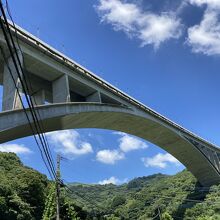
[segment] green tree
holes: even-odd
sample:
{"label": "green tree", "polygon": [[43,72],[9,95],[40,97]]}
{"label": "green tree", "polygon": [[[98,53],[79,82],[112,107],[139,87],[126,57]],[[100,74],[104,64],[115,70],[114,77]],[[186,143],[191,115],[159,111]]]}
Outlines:
{"label": "green tree", "polygon": [[114,197],[112,201],[111,207],[114,208],[120,205],[122,205],[126,202],[126,198],[122,195],[118,195]]}
{"label": "green tree", "polygon": [[167,212],[166,212],[162,214],[162,220],[173,220],[172,216]]}
{"label": "green tree", "polygon": [[[43,220],[51,220],[56,219],[56,187],[54,183],[51,183],[50,189],[45,203],[45,207],[43,215]],[[79,220],[78,213],[76,212],[74,203],[68,199],[64,193],[61,194],[60,205],[60,216],[62,220]]]}
{"label": "green tree", "polygon": [[30,168],[23,166],[19,158],[13,153],[5,153],[1,152],[0,155],[0,215],[0,219],[8,220],[15,219],[24,220],[28,219],[32,220],[38,220],[42,219],[42,215],[47,192],[48,181],[45,175],[43,175],[36,171]]}
{"label": "green tree", "polygon": [[48,192],[47,198],[45,204],[45,208],[43,214],[43,218],[41,219],[45,220],[48,220],[55,219],[56,210],[55,199],[55,185],[53,182],[50,187],[49,194]]}

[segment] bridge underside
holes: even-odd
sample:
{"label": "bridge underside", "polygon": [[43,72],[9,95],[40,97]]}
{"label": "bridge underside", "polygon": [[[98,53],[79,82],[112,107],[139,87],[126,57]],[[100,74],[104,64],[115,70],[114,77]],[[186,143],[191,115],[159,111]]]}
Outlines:
{"label": "bridge underside", "polygon": [[[130,108],[107,104],[93,103],[63,103],[61,104],[54,104],[38,106],[36,108],[40,115],[43,123],[44,132],[66,129],[81,128],[97,128],[115,130],[128,133],[139,137],[151,142],[167,151],[185,165],[199,181],[203,186],[209,186],[220,182],[220,176],[218,170],[213,165],[201,149],[203,148],[197,145],[191,140],[179,133],[150,118],[149,115],[142,112],[135,111]],[[0,113],[0,144],[15,139],[32,135],[31,131],[24,112],[21,108],[17,110],[7,111]]]}

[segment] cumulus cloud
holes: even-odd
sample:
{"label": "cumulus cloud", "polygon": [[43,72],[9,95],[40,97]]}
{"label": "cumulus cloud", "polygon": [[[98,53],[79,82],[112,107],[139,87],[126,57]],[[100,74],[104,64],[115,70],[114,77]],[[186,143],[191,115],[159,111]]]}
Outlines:
{"label": "cumulus cloud", "polygon": [[63,131],[58,131],[47,133],[47,137],[49,138],[49,141],[55,145],[55,150],[58,152],[62,153],[63,155],[70,156],[82,155],[90,153],[94,152],[93,151],[93,149],[90,143],[83,141],[78,132],[74,130],[65,130]]}
{"label": "cumulus cloud", "polygon": [[23,145],[15,144],[1,144],[0,147],[0,152],[12,152],[18,154],[29,154],[33,152],[28,148]]}
{"label": "cumulus cloud", "polygon": [[97,152],[96,159],[98,161],[106,164],[110,164],[112,165],[116,163],[116,162],[125,158],[124,154],[121,152],[117,150],[113,150],[105,149],[106,150],[101,150]]}
{"label": "cumulus cloud", "polygon": [[210,12],[206,12],[202,21],[199,25],[194,26],[188,29],[188,44],[192,46],[192,51],[196,53],[203,53],[207,55],[216,55],[220,54],[220,25],[217,13],[213,11],[213,12],[208,11]]}
{"label": "cumulus cloud", "polygon": [[175,14],[170,12],[158,14],[153,13],[148,11],[144,12],[135,4],[119,0],[99,0],[99,3],[96,8],[101,17],[101,21],[111,24],[116,31],[122,31],[131,37],[134,37],[141,40],[141,46],[149,45],[153,45],[156,50],[160,45],[162,43],[170,39],[176,39],[180,37],[181,33],[182,25],[180,21],[175,15]]}
{"label": "cumulus cloud", "polygon": [[120,180],[117,178],[113,176],[107,179],[105,179],[103,180],[98,182],[98,184],[102,185],[111,184],[117,185],[122,184],[128,181],[128,179]]}
{"label": "cumulus cloud", "polygon": [[118,141],[119,141],[119,147],[121,151],[126,153],[127,152],[140,149],[145,149],[149,146],[147,144],[140,139],[136,137],[129,135],[125,133],[120,132],[116,132],[113,134],[117,134],[121,136]]}
{"label": "cumulus cloud", "polygon": [[147,144],[140,139],[122,132],[114,132],[112,133],[118,135],[122,136],[118,139],[119,144],[118,149],[111,150],[107,149],[98,151],[96,156],[96,160],[103,163],[108,164],[114,164],[118,161],[124,159],[125,159],[125,153],[136,150],[141,149],[145,149],[149,146]]}
{"label": "cumulus cloud", "polygon": [[148,167],[154,167],[165,168],[167,167],[168,163],[172,163],[173,164],[178,165],[181,163],[178,160],[171,155],[167,153],[163,154],[161,153],[159,153],[153,157],[148,157],[142,158],[142,162],[143,161],[145,166]]}
{"label": "cumulus cloud", "polygon": [[201,6],[205,4],[209,7],[214,9],[219,8],[220,8],[220,1],[218,0],[189,0],[190,3],[194,5]]}
{"label": "cumulus cloud", "polygon": [[187,43],[192,47],[192,51],[196,53],[202,53],[208,55],[219,55],[220,53],[220,24],[219,20],[220,10],[220,1],[218,0],[189,0],[190,3],[194,5],[200,6],[204,5],[208,6],[204,13],[204,16],[200,24],[194,26],[189,28],[188,31],[188,36]]}

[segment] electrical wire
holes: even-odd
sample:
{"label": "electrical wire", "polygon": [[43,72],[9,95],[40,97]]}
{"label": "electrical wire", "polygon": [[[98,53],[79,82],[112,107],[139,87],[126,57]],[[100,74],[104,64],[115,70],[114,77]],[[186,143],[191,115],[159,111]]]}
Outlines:
{"label": "electrical wire", "polygon": [[[36,129],[37,129],[36,124],[35,117],[34,119],[33,110],[32,112],[30,107],[30,112],[32,116],[34,122],[35,128]],[[16,62],[13,56],[12,58],[14,63],[15,62]],[[19,71],[17,67],[16,66],[15,64],[16,71]],[[17,93],[19,94],[20,93],[19,88],[18,89]],[[22,99],[23,98],[19,97],[21,101],[22,104]],[[13,83],[15,83],[15,87],[17,87],[16,82]],[[41,142],[42,142],[40,135],[39,137]],[[33,134],[34,133],[34,129],[32,129]],[[13,75],[10,70],[11,76]],[[24,105],[21,106],[25,109]],[[2,22],[0,21],[1,22],[1,26],[2,26]],[[30,124],[30,119],[29,122]]]}
{"label": "electrical wire", "polygon": [[[189,199],[185,198],[182,200],[190,202],[198,203],[202,204],[204,202],[209,202],[204,200]],[[76,192],[74,192],[71,188],[64,184],[64,182],[62,182],[65,186],[68,189],[66,189],[68,193],[72,193],[76,195],[77,196],[78,196]],[[172,199],[174,198],[170,196],[166,196],[156,195],[157,199],[158,197],[161,198],[168,199]],[[174,215],[172,215],[172,217],[178,219],[182,219],[182,217]],[[157,218],[159,216],[159,212],[157,215],[152,218],[152,220]],[[220,202],[213,202],[212,200],[212,204],[220,204]],[[102,207],[97,206],[97,203],[96,205],[97,207],[102,209]],[[83,199],[89,202],[90,204],[90,201],[89,201],[84,198]],[[81,198],[80,194],[79,197]],[[205,188],[206,188],[208,187],[203,187]],[[202,187],[198,187],[201,188],[202,188]]]}
{"label": "electrical wire", "polygon": [[[31,97],[28,97],[28,85],[26,81],[25,75],[22,68],[21,62],[17,53],[16,51],[15,53],[16,57],[21,71],[22,71],[23,74],[22,76],[19,73],[19,69],[17,67],[16,69],[18,72],[18,78],[19,78],[22,85],[23,90],[27,101],[30,108],[30,109],[34,109],[34,106]],[[46,143],[44,135],[41,134],[42,130],[41,132],[39,121],[38,119],[35,111],[31,111],[32,116],[34,121],[36,130],[39,135],[39,136],[41,143],[44,142],[44,147],[46,144]],[[47,158],[50,162],[49,161],[49,166],[50,166],[52,170],[53,168],[51,165],[51,159],[49,155],[48,154],[48,149],[47,145],[44,149],[45,154]],[[10,32],[9,26],[8,29],[12,44],[14,48],[15,51],[16,49],[11,33]],[[23,75],[24,78],[24,82],[23,84],[22,77]],[[17,62],[15,61],[13,60],[13,62]],[[55,170],[55,169],[53,170],[54,172]],[[7,27],[7,22],[6,25]]]}
{"label": "electrical wire", "polygon": [[[80,198],[81,198],[81,195],[78,193],[74,191],[62,180],[60,180],[61,185],[64,186],[64,190],[69,194],[73,194]],[[96,207],[97,207],[102,210],[104,208],[102,207],[98,204],[98,203],[93,201],[94,204],[95,202]],[[86,199],[84,197],[83,200],[89,203],[90,203],[92,202]]]}
{"label": "electrical wire", "polygon": [[[16,26],[11,13],[9,5],[8,0],[6,0],[6,8],[9,16],[11,20],[15,31],[15,35],[18,48],[24,60],[24,59],[21,47],[20,46],[18,37],[17,30]],[[48,151],[47,154],[50,155],[51,160],[50,158],[52,165],[53,163],[53,167],[55,167],[54,162],[50,148],[46,135],[44,137],[44,142],[46,143]],[[24,75],[24,79],[26,83],[26,84],[30,85],[30,90],[32,90],[27,92],[30,94],[34,93],[33,92],[33,89],[31,81],[29,77],[29,74],[27,74],[27,80],[25,74],[22,75]],[[41,122],[41,117],[39,113],[38,109],[35,109],[40,120],[39,119],[40,129],[41,134],[43,134],[42,130],[43,131],[44,130],[43,125]],[[36,106],[37,105],[34,95],[30,98],[32,102],[32,97]],[[25,62],[23,62],[24,67],[25,69]],[[29,88],[27,85],[27,89]],[[28,79],[28,84],[27,82]],[[21,68],[21,65],[20,66]]]}
{"label": "electrical wire", "polygon": [[[16,91],[18,94],[18,96],[21,102],[23,108],[25,109],[24,105],[22,101],[21,95],[20,94],[19,89],[16,84],[16,82],[13,75],[11,70],[8,64],[8,61],[4,52],[3,48],[0,45],[0,50],[2,55],[7,68],[12,78],[12,80],[16,89]],[[53,180],[52,175],[43,155],[43,153],[41,149],[37,139],[35,135],[33,135],[36,143],[40,151],[42,159],[43,159],[44,163],[45,164],[51,178],[52,178]],[[27,111],[24,111],[29,124],[30,128],[32,131],[32,133],[34,133],[32,124],[31,124]]]}
{"label": "electrical wire", "polygon": [[[81,198],[81,197],[78,193],[74,191],[69,187],[67,187],[69,186],[65,184],[63,180],[61,180],[61,184],[63,185],[65,190],[66,190],[67,193],[70,193],[76,195],[76,196]],[[156,216],[152,217],[152,220],[156,219],[160,214],[159,211]],[[99,206],[96,202],[95,205],[102,210],[104,208],[100,206]],[[182,218],[178,216],[170,215],[175,218],[182,219]],[[88,201],[86,202],[91,203],[91,201],[86,200],[88,199],[83,198],[83,200]],[[168,197],[171,198],[173,197]],[[93,202],[94,204],[94,201]]]}
{"label": "electrical wire", "polygon": [[[189,199],[185,198],[182,200],[186,201],[199,203],[208,202],[207,200],[203,200]],[[173,199],[173,197],[169,196],[164,196],[158,195],[155,197],[158,197],[168,199]],[[214,204],[220,204],[220,200],[219,202],[215,201],[217,202],[211,201],[213,205]]]}
{"label": "electrical wire", "polygon": [[[31,98],[29,99],[28,95],[26,90],[28,89],[27,82],[24,83],[21,76],[20,71],[23,73],[24,77],[24,81],[25,79],[25,75],[22,68],[21,62],[17,53],[16,49],[11,32],[10,33],[10,28],[7,22],[7,20],[2,3],[0,0],[0,6],[1,10],[4,20],[4,25],[2,20],[3,19],[0,19],[0,23],[10,54],[16,70],[17,74],[22,86],[23,91],[29,107],[30,111],[35,127],[36,130],[35,133],[33,127],[32,130],[33,134],[37,133],[40,141],[42,145],[43,150],[46,157],[47,162],[54,177],[56,178],[56,175],[54,166],[53,166],[51,158],[49,154],[48,148],[46,144],[45,138],[40,135],[39,131],[39,127],[40,127],[38,118],[37,118]],[[13,48],[12,50],[11,45],[4,26],[5,24],[8,31]],[[13,49],[17,59],[17,63],[15,58],[15,56],[14,58]],[[15,80],[13,80],[15,84],[15,87],[17,87]],[[20,94],[19,89],[20,88],[16,88],[18,89],[18,94]],[[22,103],[22,99],[20,95],[19,97]],[[19,69],[17,65],[18,62],[20,69],[19,71]],[[14,75],[9,71],[12,77]],[[24,105],[21,106],[25,109]],[[30,124],[30,119],[29,122]]]}

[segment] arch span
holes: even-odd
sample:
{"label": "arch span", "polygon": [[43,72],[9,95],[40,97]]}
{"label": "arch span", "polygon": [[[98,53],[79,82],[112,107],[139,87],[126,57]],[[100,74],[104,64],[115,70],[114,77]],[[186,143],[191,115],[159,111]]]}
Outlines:
{"label": "arch span", "polygon": [[[203,186],[209,186],[220,182],[220,175],[218,170],[200,148],[193,142],[194,140],[186,136],[179,131],[169,127],[165,124],[158,121],[145,112],[124,107],[114,105],[95,103],[64,103],[60,104],[54,104],[38,106],[36,108],[40,115],[42,120],[44,132],[66,129],[81,128],[96,128],[116,130],[134,135],[142,138],[162,148],[179,160],[183,164],[187,167]],[[19,138],[28,136],[32,134],[29,127],[25,114],[23,110],[13,110],[13,111],[0,112],[0,143],[2,143]],[[220,152],[218,148],[214,149]]]}

